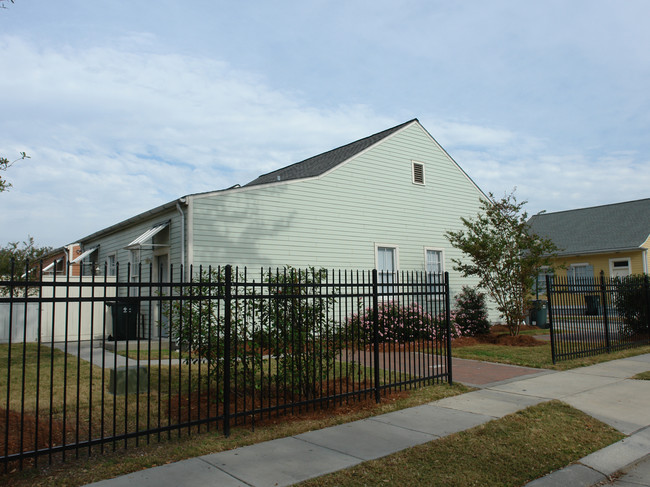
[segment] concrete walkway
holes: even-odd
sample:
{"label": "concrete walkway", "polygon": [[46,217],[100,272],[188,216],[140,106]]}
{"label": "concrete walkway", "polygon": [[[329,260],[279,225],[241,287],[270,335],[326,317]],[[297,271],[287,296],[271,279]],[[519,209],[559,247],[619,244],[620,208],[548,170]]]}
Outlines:
{"label": "concrete walkway", "polygon": [[362,420],[237,449],[186,460],[95,483],[90,485],[117,487],[134,485],[163,487],[170,486],[285,486],[342,469],[446,436],[504,416],[535,404],[553,399],[559,399],[612,426],[627,435],[624,440],[582,459],[578,463],[527,484],[534,487],[567,486],[589,486],[608,481],[610,476],[621,469],[629,468],[629,472],[615,484],[620,487],[634,485],[649,485],[650,460],[641,461],[650,453],[650,381],[629,380],[632,375],[650,370],[650,354],[563,372],[555,372],[483,363],[471,364],[466,361],[454,363],[454,374],[457,381],[462,382],[462,367],[483,367],[485,375],[498,380],[481,384],[477,373],[470,380],[482,389],[431,403]]}

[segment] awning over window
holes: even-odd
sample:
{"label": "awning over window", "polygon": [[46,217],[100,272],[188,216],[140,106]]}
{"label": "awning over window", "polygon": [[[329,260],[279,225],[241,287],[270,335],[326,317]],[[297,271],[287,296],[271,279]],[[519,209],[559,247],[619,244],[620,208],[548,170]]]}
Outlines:
{"label": "awning over window", "polygon": [[60,258],[55,260],[46,266],[42,269],[42,272],[47,272],[64,259],[62,258]]}
{"label": "awning over window", "polygon": [[98,250],[99,247],[94,247],[92,248],[87,250],[73,260],[72,259],[71,264],[74,264],[81,261],[94,252]]}
{"label": "awning over window", "polygon": [[169,222],[164,222],[166,223],[159,224],[148,230],[141,235],[130,243],[124,248],[133,250],[141,248],[144,243],[151,239],[161,231],[166,228],[169,224]]}

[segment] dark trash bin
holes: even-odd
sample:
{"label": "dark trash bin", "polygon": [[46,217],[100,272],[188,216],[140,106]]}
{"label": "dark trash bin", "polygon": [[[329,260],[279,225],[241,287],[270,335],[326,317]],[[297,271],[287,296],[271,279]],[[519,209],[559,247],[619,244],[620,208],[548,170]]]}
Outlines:
{"label": "dark trash bin", "polygon": [[540,328],[548,328],[547,317],[547,302],[544,300],[534,300],[531,307],[529,320],[532,326],[533,323]]}
{"label": "dark trash bin", "polygon": [[586,307],[585,314],[590,316],[594,316],[602,314],[600,303],[600,295],[585,295],[585,299]]}
{"label": "dark trash bin", "polygon": [[113,336],[114,340],[132,340],[140,338],[138,335],[138,322],[140,307],[140,301],[136,298],[127,298],[116,301],[106,303],[111,307],[113,324]]}

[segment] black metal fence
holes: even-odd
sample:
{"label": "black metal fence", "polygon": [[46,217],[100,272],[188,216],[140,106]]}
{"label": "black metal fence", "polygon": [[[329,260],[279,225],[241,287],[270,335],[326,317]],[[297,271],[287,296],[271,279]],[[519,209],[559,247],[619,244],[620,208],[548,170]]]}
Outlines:
{"label": "black metal fence", "polygon": [[606,278],[602,275],[597,278],[582,278],[570,279],[547,276],[547,282],[550,330],[553,362],[594,355],[650,344],[650,288],[647,276],[631,276],[623,278]]}
{"label": "black metal fence", "polygon": [[[104,275],[85,277],[46,277],[40,271],[16,272],[0,283],[0,452],[5,471],[40,461],[105,451],[197,431],[216,430],[228,435],[232,425],[255,424],[281,414],[323,408],[365,398],[379,401],[386,392],[452,380],[450,348],[448,276],[413,272],[378,277],[377,271],[332,271],[312,269],[264,269],[254,272],[228,267],[188,269],[191,279],[183,279],[184,269],[139,269],[135,283],[129,268],[126,282]],[[153,282],[152,276],[173,276]]]}

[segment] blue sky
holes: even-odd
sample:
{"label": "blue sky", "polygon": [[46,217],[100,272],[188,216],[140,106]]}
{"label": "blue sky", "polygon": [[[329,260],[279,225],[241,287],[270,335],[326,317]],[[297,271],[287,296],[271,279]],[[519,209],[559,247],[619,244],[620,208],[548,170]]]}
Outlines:
{"label": "blue sky", "polygon": [[39,244],[58,246],[186,194],[225,188],[416,117],[484,191],[500,196],[516,187],[530,214],[650,197],[650,30],[650,2],[585,0],[532,2],[513,1],[273,1],[114,2],[4,0],[0,20],[0,153],[12,160],[25,150],[32,158],[16,163],[5,175],[14,186],[0,197],[0,245],[34,236]]}

